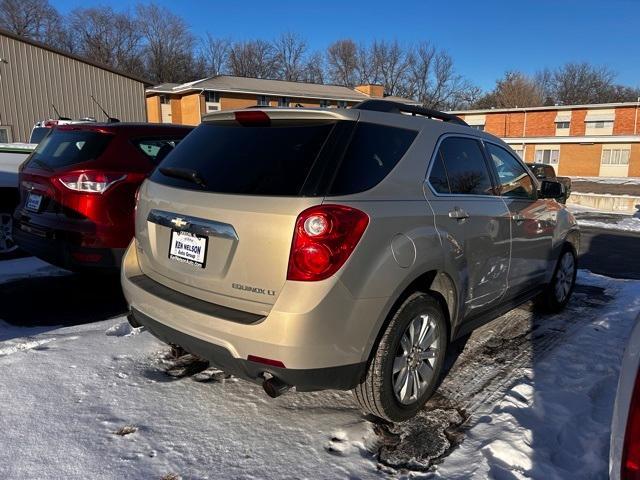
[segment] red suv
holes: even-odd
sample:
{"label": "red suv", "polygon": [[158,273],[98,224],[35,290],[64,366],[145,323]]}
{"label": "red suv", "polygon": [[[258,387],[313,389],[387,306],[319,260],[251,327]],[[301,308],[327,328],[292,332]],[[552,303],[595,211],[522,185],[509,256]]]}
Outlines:
{"label": "red suv", "polygon": [[13,238],[22,249],[53,264],[72,270],[101,269],[119,269],[122,254],[134,235],[135,194],[139,186],[155,167],[193,128],[174,125],[112,123],[66,125],[55,127],[42,141],[21,167],[19,176],[20,202],[13,216]]}

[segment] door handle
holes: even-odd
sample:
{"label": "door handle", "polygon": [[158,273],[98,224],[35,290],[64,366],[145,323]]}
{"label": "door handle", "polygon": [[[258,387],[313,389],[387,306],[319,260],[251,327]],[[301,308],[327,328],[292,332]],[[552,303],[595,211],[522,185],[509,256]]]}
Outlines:
{"label": "door handle", "polygon": [[512,219],[517,222],[522,222],[526,220],[526,218],[524,215],[517,213],[512,216]]}
{"label": "door handle", "polygon": [[463,220],[469,218],[469,214],[465,211],[457,207],[450,211],[449,210],[448,216],[451,218],[459,220]]}

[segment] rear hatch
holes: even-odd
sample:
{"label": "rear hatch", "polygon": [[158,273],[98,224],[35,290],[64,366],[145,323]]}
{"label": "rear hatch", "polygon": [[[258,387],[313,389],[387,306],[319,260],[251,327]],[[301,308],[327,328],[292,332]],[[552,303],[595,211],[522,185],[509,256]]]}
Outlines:
{"label": "rear hatch", "polygon": [[[358,110],[330,110],[266,109],[223,112],[213,115],[181,142],[165,159],[141,188],[136,217],[136,236],[140,268],[150,278],[184,294],[228,307],[259,314],[267,314],[276,300],[286,280],[290,252],[296,219],[304,209],[323,203],[325,196],[355,193],[371,187],[386,175],[406,150],[415,136],[415,132],[401,131],[405,144],[397,150],[397,143],[377,134],[379,125],[358,123]],[[382,149],[393,150],[394,160],[388,163],[382,150],[371,150],[379,143]]]}
{"label": "rear hatch", "polygon": [[64,189],[54,183],[62,173],[93,161],[101,156],[113,138],[113,134],[97,131],[54,128],[39,144],[23,166],[20,175],[21,205],[25,211],[31,215],[42,213],[62,213],[64,206]]}

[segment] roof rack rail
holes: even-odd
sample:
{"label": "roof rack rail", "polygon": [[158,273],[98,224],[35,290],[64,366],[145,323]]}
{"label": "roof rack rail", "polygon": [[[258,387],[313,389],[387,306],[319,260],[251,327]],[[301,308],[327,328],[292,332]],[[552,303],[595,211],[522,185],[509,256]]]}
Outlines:
{"label": "roof rack rail", "polygon": [[469,126],[466,122],[454,115],[414,105],[410,105],[392,101],[384,100],[365,100],[352,107],[352,109],[365,110],[392,113],[401,113],[417,115],[465,126]]}

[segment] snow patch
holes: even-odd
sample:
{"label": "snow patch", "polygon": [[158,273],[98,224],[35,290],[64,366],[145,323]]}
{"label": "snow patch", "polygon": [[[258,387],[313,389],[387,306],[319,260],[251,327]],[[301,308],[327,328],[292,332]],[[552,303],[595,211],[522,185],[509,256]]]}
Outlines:
{"label": "snow patch", "polygon": [[105,333],[107,336],[126,337],[137,335],[142,331],[143,327],[135,328],[133,327],[126,321],[115,325],[107,329]]}

